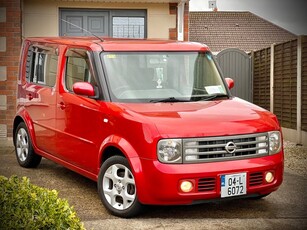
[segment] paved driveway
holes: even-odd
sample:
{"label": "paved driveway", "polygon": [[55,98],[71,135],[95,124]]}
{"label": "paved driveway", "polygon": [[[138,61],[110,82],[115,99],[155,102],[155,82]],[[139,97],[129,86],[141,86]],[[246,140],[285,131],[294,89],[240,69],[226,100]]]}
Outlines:
{"label": "paved driveway", "polygon": [[284,182],[278,191],[261,200],[242,200],[186,206],[154,206],[146,207],[145,211],[138,218],[130,219],[121,219],[108,214],[98,198],[96,183],[48,160],[43,159],[40,165],[37,169],[25,169],[19,166],[16,160],[14,151],[11,141],[4,140],[0,140],[0,174],[9,177],[12,175],[25,176],[29,177],[31,182],[42,187],[59,190],[59,197],[68,199],[70,205],[74,206],[78,215],[84,223],[87,229],[179,229],[277,229],[307,229],[307,181],[306,177],[293,171],[288,168],[285,169]]}

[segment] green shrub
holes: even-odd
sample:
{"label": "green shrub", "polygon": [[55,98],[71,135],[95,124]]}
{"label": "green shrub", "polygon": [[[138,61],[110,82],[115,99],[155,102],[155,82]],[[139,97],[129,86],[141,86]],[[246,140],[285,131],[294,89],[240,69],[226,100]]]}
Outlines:
{"label": "green shrub", "polygon": [[73,208],[69,206],[67,200],[58,198],[58,193],[54,189],[53,191],[30,184],[29,179],[25,177],[20,179],[16,176],[12,176],[10,179],[0,176],[0,229],[85,229]]}

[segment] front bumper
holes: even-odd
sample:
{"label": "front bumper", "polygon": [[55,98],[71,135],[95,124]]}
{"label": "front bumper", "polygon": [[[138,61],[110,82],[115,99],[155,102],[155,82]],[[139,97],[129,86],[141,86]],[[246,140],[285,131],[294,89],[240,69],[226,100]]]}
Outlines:
{"label": "front bumper", "polygon": [[[268,194],[278,189],[282,182],[283,178],[283,159],[284,161],[283,152],[270,156],[232,161],[206,163],[192,164],[163,164],[158,161],[154,161],[147,159],[140,159],[141,168],[135,176],[138,196],[140,202],[144,204],[169,205],[191,204],[200,202],[206,200],[213,200],[221,198],[221,175],[247,172],[246,196],[263,195]],[[179,183],[183,180],[188,180],[193,182],[194,188],[191,192],[187,193],[181,192]],[[273,172],[275,178],[271,183],[267,183],[264,178],[267,171]],[[235,197],[240,199],[240,196]]]}

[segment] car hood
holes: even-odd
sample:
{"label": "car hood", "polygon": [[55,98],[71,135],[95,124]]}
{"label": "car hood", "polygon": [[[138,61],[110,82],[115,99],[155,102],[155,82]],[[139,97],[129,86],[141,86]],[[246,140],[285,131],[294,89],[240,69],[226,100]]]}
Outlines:
{"label": "car hood", "polygon": [[122,103],[117,105],[120,107],[134,119],[144,122],[153,124],[163,138],[186,137],[199,137],[210,136],[233,135],[271,131],[280,129],[277,119],[273,114],[255,105],[238,98],[231,98],[233,99],[211,101],[207,101],[183,103],[158,103],[138,104]]}

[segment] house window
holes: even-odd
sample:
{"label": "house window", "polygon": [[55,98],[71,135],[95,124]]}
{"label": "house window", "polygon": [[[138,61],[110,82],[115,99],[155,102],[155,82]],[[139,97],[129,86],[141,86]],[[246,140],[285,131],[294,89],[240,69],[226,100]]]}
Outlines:
{"label": "house window", "polygon": [[139,9],[129,9],[125,10],[107,9],[60,9],[60,30],[59,32],[60,36],[91,36],[94,34],[97,36],[108,36],[118,38],[138,38],[142,39],[147,37],[147,11]]}
{"label": "house window", "polygon": [[141,17],[113,17],[113,37],[118,38],[138,38],[143,39],[145,34],[145,18]]}

